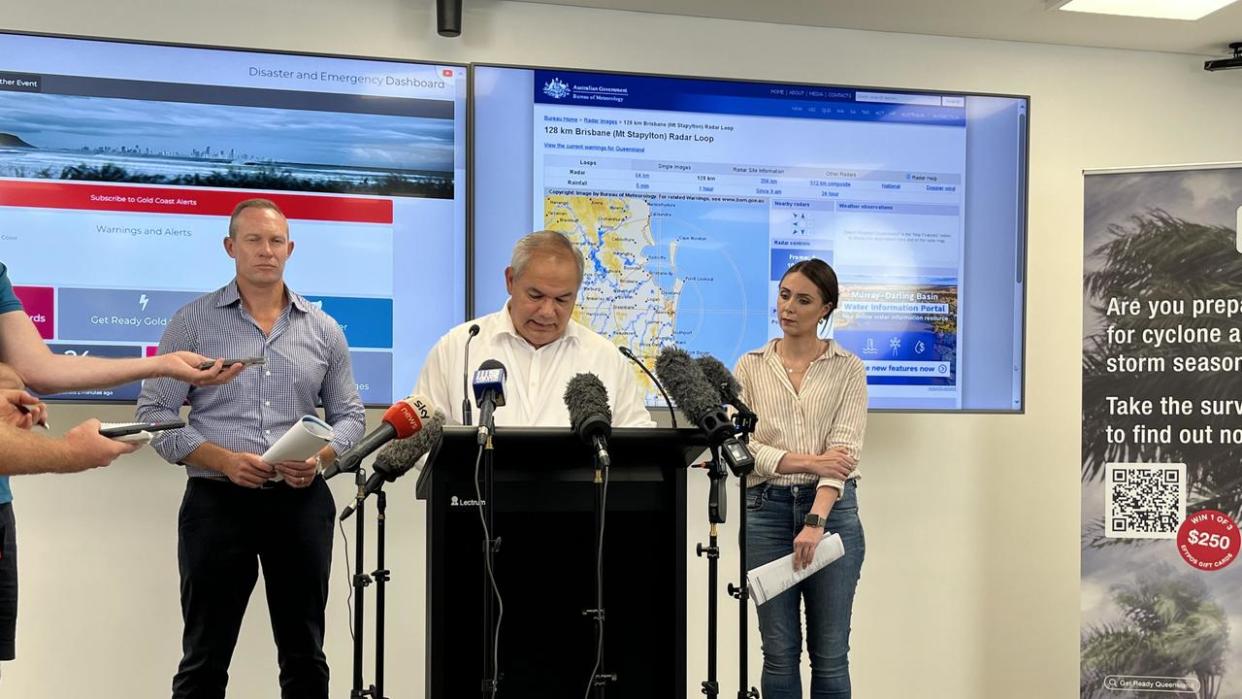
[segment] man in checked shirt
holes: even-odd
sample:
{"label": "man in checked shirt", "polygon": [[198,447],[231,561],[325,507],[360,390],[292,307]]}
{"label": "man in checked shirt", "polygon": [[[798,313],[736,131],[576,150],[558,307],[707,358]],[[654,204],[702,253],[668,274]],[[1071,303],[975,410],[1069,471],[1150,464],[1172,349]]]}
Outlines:
{"label": "man in checked shirt", "polygon": [[[174,420],[187,397],[190,405],[189,426],[161,433],[151,445],[170,463],[185,464],[189,478],[179,515],[178,546],[183,621],[183,656],[173,682],[173,699],[224,698],[227,672],[247,603],[262,564],[284,699],[326,699],[330,674],[323,650],[325,608],[330,568],[335,508],[329,488],[319,474],[322,466],[362,436],[366,417],[353,377],[345,336],[335,321],[283,284],[283,269],[294,248],[283,212],[271,201],[255,198],[236,205],[223,246],[236,263],[236,277],[222,288],[193,301],[174,315],[161,338],[160,353],[187,349],[213,356],[266,358],[266,363],[225,385],[196,388],[168,379],[146,380],[138,405],[139,421]],[[259,456],[304,415],[315,414],[319,402],[336,436],[316,457],[303,462],[265,463]]]}

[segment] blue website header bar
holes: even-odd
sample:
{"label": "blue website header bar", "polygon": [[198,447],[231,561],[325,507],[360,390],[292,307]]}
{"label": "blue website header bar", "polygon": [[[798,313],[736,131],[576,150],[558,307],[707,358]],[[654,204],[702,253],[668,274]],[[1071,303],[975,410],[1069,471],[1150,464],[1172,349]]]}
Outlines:
{"label": "blue website header bar", "polygon": [[888,92],[842,88],[625,75],[548,70],[534,70],[534,103],[580,106],[853,121],[876,121],[965,127],[966,122],[963,96]]}

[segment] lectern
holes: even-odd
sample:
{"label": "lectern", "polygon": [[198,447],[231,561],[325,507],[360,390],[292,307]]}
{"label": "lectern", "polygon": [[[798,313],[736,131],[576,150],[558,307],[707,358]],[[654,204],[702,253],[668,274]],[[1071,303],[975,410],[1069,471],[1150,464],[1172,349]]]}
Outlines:
{"label": "lectern", "polygon": [[[595,621],[583,611],[595,607],[595,497],[593,452],[567,428],[497,428],[494,437],[493,537],[500,539],[493,570],[504,602],[499,651],[499,697],[546,699],[583,697],[595,657]],[[686,466],[706,449],[706,440],[696,428],[617,428],[609,440],[611,460],[604,548],[607,671],[618,676],[607,688],[608,697],[643,699],[683,697],[686,691]],[[447,427],[419,477],[416,494],[427,503],[427,699],[460,699],[479,696],[489,644],[484,642],[484,538],[475,483],[477,447],[475,427]],[[483,477],[481,462],[478,475],[481,492]]]}

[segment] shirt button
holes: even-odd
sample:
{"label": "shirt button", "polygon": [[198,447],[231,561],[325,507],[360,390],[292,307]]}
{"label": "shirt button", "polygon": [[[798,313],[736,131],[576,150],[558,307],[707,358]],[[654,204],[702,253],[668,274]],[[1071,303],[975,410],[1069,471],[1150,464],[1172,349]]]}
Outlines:
{"label": "shirt button", "polygon": [[265,375],[267,376],[271,376],[271,371],[265,371]]}
{"label": "shirt button", "polygon": [[270,401],[266,401],[265,400],[264,405],[270,407]]}
{"label": "shirt button", "polygon": [[265,432],[265,434],[270,434],[271,432],[271,430],[270,429],[266,429]]}

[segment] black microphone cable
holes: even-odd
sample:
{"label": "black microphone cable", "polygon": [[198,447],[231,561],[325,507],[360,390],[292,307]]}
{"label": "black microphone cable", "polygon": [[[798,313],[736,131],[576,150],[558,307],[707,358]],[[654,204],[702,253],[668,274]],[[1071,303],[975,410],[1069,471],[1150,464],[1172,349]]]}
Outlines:
{"label": "black microphone cable", "polygon": [[485,445],[480,445],[477,452],[474,468],[474,481],[476,497],[476,504],[485,540],[485,568],[491,588],[497,604],[497,613],[492,646],[492,677],[490,683],[490,695],[494,698],[498,690],[499,672],[499,644],[501,624],[504,616],[504,605],[494,574],[494,549],[492,542],[491,533],[486,520],[485,511],[485,505],[481,488],[480,475],[480,467]]}
{"label": "black microphone cable", "polygon": [[627,347],[623,345],[618,345],[619,351],[630,360],[637,364],[652,381],[660,392],[664,399],[671,419],[671,426],[676,430],[677,424],[675,413],[669,397],[660,381],[645,364]]}
{"label": "black microphone cable", "polygon": [[611,458],[607,450],[607,439],[611,434],[612,415],[606,388],[595,374],[589,372],[577,374],[568,382],[563,398],[570,415],[571,430],[592,449],[595,466],[595,482],[599,489],[595,574],[595,606],[583,612],[596,620],[596,650],[595,659],[587,685],[585,695],[588,699],[594,687],[615,679],[614,675],[600,673],[604,655],[605,631],[604,580],[603,569],[607,503]]}
{"label": "black microphone cable", "polygon": [[346,564],[344,568],[348,591],[346,601],[349,629],[352,641],[356,638],[353,616],[353,600],[354,587],[352,575],[353,567],[350,560],[350,550],[349,539],[342,520],[338,519],[338,526],[344,544],[342,548]]}
{"label": "black microphone cable", "polygon": [[597,544],[596,561],[596,611],[597,621],[596,653],[594,663],[583,699],[588,699],[595,684],[602,660],[605,634],[604,627],[605,623],[603,599],[603,579],[604,537],[606,520],[608,487],[610,469],[608,465],[601,465],[602,473],[602,485],[599,536]]}

